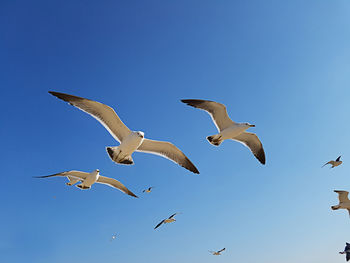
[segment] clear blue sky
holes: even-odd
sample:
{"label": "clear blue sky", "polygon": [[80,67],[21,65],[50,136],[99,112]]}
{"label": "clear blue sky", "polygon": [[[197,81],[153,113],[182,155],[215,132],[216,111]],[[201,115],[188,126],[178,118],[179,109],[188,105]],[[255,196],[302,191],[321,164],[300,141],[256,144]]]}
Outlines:
{"label": "clear blue sky", "polygon": [[[350,123],[350,4],[349,0],[245,1],[43,1],[12,0],[0,2],[0,65],[1,171],[0,261],[8,263],[21,262],[45,263],[142,262],[164,263],[195,262],[327,263],[344,262],[344,256],[337,254],[350,239],[350,221],[346,211],[331,211],[330,206],[338,203],[334,189],[350,190]],[[48,94],[49,89],[97,100],[113,107],[130,129],[144,131],[147,138],[171,141],[184,151],[202,173],[195,175],[163,158],[139,153],[134,154],[135,166],[121,166],[111,162],[104,147],[117,144],[106,130],[91,117]],[[245,146],[227,140],[218,149],[208,143],[204,137],[216,133],[215,127],[206,113],[182,104],[180,98],[210,99],[226,104],[232,120],[256,124],[251,130],[259,135],[266,151],[267,165],[262,167]],[[89,192],[66,186],[64,178],[35,179],[31,176],[45,175],[72,169],[90,171],[99,167],[101,174],[119,179],[141,198],[134,199],[104,185],[94,185]],[[163,226],[154,232],[153,227],[161,220],[175,212],[181,212],[176,223]],[[345,164],[332,170],[320,166],[341,154]],[[222,257],[213,257],[206,251],[227,248]],[[156,187],[151,195],[142,195],[141,190],[149,186]],[[113,233],[120,235],[113,243],[109,241]]]}

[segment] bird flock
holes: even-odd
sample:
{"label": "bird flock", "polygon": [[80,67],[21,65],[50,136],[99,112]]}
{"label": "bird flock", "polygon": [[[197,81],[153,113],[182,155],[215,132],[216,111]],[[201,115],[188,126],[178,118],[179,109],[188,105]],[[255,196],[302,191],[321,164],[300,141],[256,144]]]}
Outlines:
{"label": "bird flock", "polygon": [[[143,131],[131,131],[123,122],[114,110],[109,106],[96,101],[68,94],[51,91],[49,91],[50,94],[89,114],[104,126],[114,139],[119,142],[119,146],[107,146],[106,151],[110,159],[116,164],[129,165],[135,164],[132,156],[134,152],[141,152],[153,154],[161,156],[174,162],[193,173],[197,174],[201,173],[184,153],[180,149],[170,142],[147,139]],[[255,125],[248,123],[237,123],[231,120],[227,112],[225,105],[214,101],[194,99],[185,99],[180,101],[192,107],[206,111],[211,117],[219,133],[207,137],[208,142],[215,146],[219,146],[224,140],[233,140],[241,143],[247,147],[261,164],[265,165],[266,161],[265,153],[261,142],[256,134],[246,131]],[[93,184],[97,183],[104,184],[119,190],[128,195],[137,198],[137,196],[119,181],[113,178],[102,176],[99,169],[90,172],[86,172],[74,170],[61,172],[50,175],[40,176],[34,178],[66,177],[69,181],[65,184],[69,186],[73,185],[82,190],[86,190],[91,188]],[[350,201],[348,197],[349,192],[341,190],[334,190],[338,194],[339,204],[331,207],[332,210],[347,209],[350,217]],[[175,216],[181,213],[177,212],[159,222],[154,228],[155,230],[165,224],[176,222]],[[340,155],[336,160],[332,160],[323,165],[322,168],[330,163],[332,169],[342,164]],[[339,254],[346,254],[346,261],[350,261],[350,244],[346,243],[345,249]],[[215,251],[208,250],[212,255],[219,256],[226,248]],[[155,187],[149,187],[141,192],[149,195]],[[117,234],[113,234],[110,241],[117,239]]]}

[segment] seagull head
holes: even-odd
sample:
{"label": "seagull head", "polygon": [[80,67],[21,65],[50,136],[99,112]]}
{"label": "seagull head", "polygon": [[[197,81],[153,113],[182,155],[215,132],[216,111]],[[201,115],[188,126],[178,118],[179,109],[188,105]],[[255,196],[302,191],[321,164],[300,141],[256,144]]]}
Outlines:
{"label": "seagull head", "polygon": [[96,169],[95,172],[99,173],[101,171],[98,169]]}
{"label": "seagull head", "polygon": [[255,125],[248,123],[244,123],[244,126],[253,127],[255,127]]}
{"label": "seagull head", "polygon": [[139,137],[144,138],[144,132],[138,131],[136,133]]}

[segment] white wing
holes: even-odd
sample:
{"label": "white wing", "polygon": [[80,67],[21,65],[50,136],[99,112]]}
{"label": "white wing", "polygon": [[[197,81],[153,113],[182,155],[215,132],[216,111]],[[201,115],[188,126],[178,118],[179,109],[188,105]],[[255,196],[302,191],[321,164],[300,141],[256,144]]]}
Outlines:
{"label": "white wing", "polygon": [[192,99],[188,99],[186,100],[181,100],[182,102],[194,107],[197,108],[207,111],[210,115],[219,132],[230,126],[235,123],[229,118],[225,105],[212,101],[202,100]]}
{"label": "white wing", "polygon": [[199,172],[195,166],[193,164],[184,154],[184,153],[171,143],[168,142],[158,141],[148,139],[144,139],[142,143],[137,150],[137,151],[141,152],[145,152],[162,156],[173,161],[177,163],[183,167],[195,173],[199,174]]}
{"label": "white wing", "polygon": [[263,164],[265,164],[266,160],[265,159],[265,155],[264,150],[262,144],[256,134],[247,132],[244,132],[240,134],[240,135],[233,138],[232,139],[241,143],[248,147],[257,159]]}
{"label": "white wing", "polygon": [[349,201],[348,196],[349,192],[346,191],[334,190],[334,192],[338,193],[338,197],[340,202],[349,202],[350,200]]}
{"label": "white wing", "polygon": [[72,171],[68,171],[54,174],[45,176],[38,176],[34,178],[45,178],[59,176],[68,177],[66,178],[70,179],[69,177],[78,179],[79,180],[84,180],[87,176],[89,173],[73,170]]}
{"label": "white wing", "polygon": [[62,93],[54,92],[50,91],[49,93],[63,100],[85,112],[89,114],[101,123],[117,141],[121,142],[125,137],[129,135],[131,131],[127,127],[120,119],[114,110],[110,107],[104,104],[84,98]]}
{"label": "white wing", "polygon": [[97,181],[97,183],[105,184],[115,188],[118,189],[126,194],[130,195],[134,197],[138,197],[133,193],[120,182],[118,180],[111,178],[110,178],[103,176],[100,175]]}

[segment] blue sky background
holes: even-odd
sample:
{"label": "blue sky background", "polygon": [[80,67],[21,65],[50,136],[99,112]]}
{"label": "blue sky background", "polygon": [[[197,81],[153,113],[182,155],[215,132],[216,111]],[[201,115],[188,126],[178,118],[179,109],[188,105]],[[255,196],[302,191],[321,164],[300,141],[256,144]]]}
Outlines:
{"label": "blue sky background", "polygon": [[[346,0],[326,1],[281,1],[275,0],[257,1],[33,1],[12,0],[0,2],[0,85],[1,89],[0,118],[2,179],[0,229],[0,262],[68,263],[72,262],[175,263],[182,262],[309,263],[344,262],[344,256],[337,254],[350,239],[350,221],[346,211],[331,211],[330,206],[339,203],[333,189],[350,190],[349,170],[350,150],[349,130],[350,96],[350,2]],[[135,166],[114,165],[105,152],[105,146],[117,144],[104,128],[91,117],[48,94],[49,89],[97,100],[113,107],[130,129],[144,131],[147,138],[171,141],[181,149],[200,170],[201,175],[195,175],[163,158],[139,153],[133,155]],[[210,99],[226,104],[232,120],[256,124],[250,131],[257,133],[265,148],[267,164],[263,167],[243,145],[227,140],[218,149],[208,143],[205,137],[216,133],[215,127],[206,113],[182,104],[180,98]],[[45,175],[72,169],[90,171],[98,167],[104,175],[120,180],[141,198],[135,199],[103,185],[94,185],[89,192],[66,186],[64,178],[35,179],[31,176]],[[152,230],[158,222],[175,212],[182,212],[175,223]],[[332,170],[320,166],[339,155],[343,155],[344,165]],[[208,250],[227,249],[221,257],[212,257]],[[150,196],[140,192],[149,185],[156,187]],[[114,232],[119,236],[113,243],[109,241]]]}

